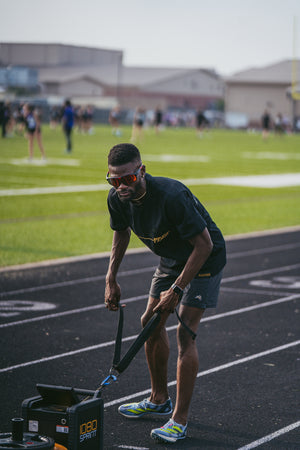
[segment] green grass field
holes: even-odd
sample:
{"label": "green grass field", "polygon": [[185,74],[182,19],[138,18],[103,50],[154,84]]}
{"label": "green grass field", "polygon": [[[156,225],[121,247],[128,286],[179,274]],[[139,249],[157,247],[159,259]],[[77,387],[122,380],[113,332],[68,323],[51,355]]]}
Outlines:
{"label": "green grass field", "polygon": [[[43,126],[43,140],[49,162],[45,165],[26,163],[27,153],[27,141],[21,136],[0,140],[0,222],[1,226],[0,241],[0,266],[5,266],[56,258],[110,251],[112,235],[106,204],[107,190],[102,191],[10,196],[4,195],[3,190],[63,186],[104,184],[107,167],[107,153],[114,144],[130,140],[131,127],[123,127],[123,136],[119,138],[112,136],[110,128],[105,126],[96,126],[94,135],[73,134],[74,150],[72,155],[64,155],[64,139],[61,129],[50,130],[48,126]],[[193,129],[167,129],[158,136],[150,129],[145,132],[144,140],[138,144],[148,171],[155,176],[165,176],[181,179],[245,175],[300,173],[300,135],[278,137],[271,135],[268,141],[263,141],[260,134],[222,130],[214,130],[199,139]],[[208,184],[190,187],[193,192],[207,208],[225,235],[300,225],[300,187],[270,188],[238,187]],[[141,247],[140,241],[133,236],[130,247]],[[35,143],[35,158],[40,159],[39,151]],[[207,157],[206,161],[196,161],[195,157]],[[172,161],[171,155],[178,158]]]}

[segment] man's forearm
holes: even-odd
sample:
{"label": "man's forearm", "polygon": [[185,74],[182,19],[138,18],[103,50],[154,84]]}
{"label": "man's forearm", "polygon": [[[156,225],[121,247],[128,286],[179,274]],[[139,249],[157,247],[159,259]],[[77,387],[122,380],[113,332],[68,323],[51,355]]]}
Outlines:
{"label": "man's forearm", "polygon": [[131,232],[129,228],[123,231],[114,231],[111,253],[109,265],[106,277],[107,282],[111,281],[115,281],[118,270],[123,258],[129,243],[130,239]]}
{"label": "man's forearm", "polygon": [[211,253],[213,246],[210,236],[206,228],[203,233],[195,237],[191,242],[195,246],[191,254],[186,263],[184,268],[181,273],[177,278],[175,282],[181,289],[184,289],[192,280],[197,274],[208,258]]}
{"label": "man's forearm", "polygon": [[[193,249],[182,271],[175,281],[175,283],[182,291],[190,283],[200,270],[211,253],[213,246],[210,236],[206,228],[202,233],[195,236],[194,238],[190,239],[190,243],[193,245]],[[171,287],[169,290],[161,292],[160,297],[160,301],[153,310],[155,312],[158,310],[163,311],[173,312],[180,299],[180,294]]]}

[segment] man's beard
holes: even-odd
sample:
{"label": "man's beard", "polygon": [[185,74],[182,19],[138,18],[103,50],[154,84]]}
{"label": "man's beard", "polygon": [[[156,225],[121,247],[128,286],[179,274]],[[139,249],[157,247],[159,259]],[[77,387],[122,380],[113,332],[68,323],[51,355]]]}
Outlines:
{"label": "man's beard", "polygon": [[125,204],[130,202],[134,197],[134,193],[131,192],[130,191],[128,196],[124,197],[119,194],[119,192],[117,192],[118,197],[121,202]]}

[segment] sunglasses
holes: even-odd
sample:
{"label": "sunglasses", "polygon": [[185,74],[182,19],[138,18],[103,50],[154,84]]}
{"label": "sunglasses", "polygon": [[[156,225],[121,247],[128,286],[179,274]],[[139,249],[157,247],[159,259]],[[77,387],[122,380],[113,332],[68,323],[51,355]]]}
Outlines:
{"label": "sunglasses", "polygon": [[108,172],[106,176],[106,179],[110,185],[111,184],[114,188],[118,188],[121,184],[125,184],[127,186],[131,185],[137,181],[137,177],[142,167],[142,163],[139,168],[134,172],[129,174],[126,174],[120,177],[110,177]]}

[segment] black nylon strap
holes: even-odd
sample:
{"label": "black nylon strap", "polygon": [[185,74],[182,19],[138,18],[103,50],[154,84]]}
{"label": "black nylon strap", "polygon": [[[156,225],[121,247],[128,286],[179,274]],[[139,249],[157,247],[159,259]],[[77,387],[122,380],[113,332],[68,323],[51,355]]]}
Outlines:
{"label": "black nylon strap", "polygon": [[117,375],[112,373],[115,371],[121,374],[127,367],[154,330],[158,324],[161,316],[159,311],[153,315],[141,332],[137,337],[129,349],[124,356],[120,361],[122,338],[123,325],[124,315],[123,308],[121,305],[119,308],[119,317],[118,328],[115,342],[115,346],[113,360],[109,375],[103,380],[100,386],[94,393],[94,398],[97,398],[101,396],[102,389],[117,380]]}
{"label": "black nylon strap", "polygon": [[[120,306],[119,311],[119,317],[118,328],[115,343],[115,347],[112,365],[112,369],[116,370],[120,374],[126,369],[143,345],[152,333],[160,321],[161,315],[160,311],[156,312],[147,323],[135,340],[131,346],[121,360],[121,354],[122,338],[124,315],[123,308],[124,307]],[[191,336],[194,341],[197,335],[186,325],[180,317],[176,309],[175,310],[178,320],[181,324]]]}
{"label": "black nylon strap", "polygon": [[175,314],[176,312],[177,318],[178,320],[181,324],[191,336],[193,340],[195,340],[197,336],[197,334],[193,332],[194,331],[190,329],[183,321],[180,317],[177,311],[177,309],[175,309]]}
{"label": "black nylon strap", "polygon": [[122,339],[123,327],[124,315],[123,308],[121,305],[119,308],[119,319],[117,333],[115,342],[115,346],[113,359],[112,366],[113,367],[117,366],[120,361],[121,355],[121,349]]}
{"label": "black nylon strap", "polygon": [[160,312],[156,312],[147,323],[135,340],[129,349],[120,361],[121,347],[122,338],[123,318],[123,314],[122,307],[120,307],[120,311],[118,329],[115,346],[115,350],[114,355],[112,369],[116,370],[119,374],[123,372],[128,366],[132,360],[136,355],[140,349],[155,329],[159,322],[161,317]]}

